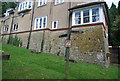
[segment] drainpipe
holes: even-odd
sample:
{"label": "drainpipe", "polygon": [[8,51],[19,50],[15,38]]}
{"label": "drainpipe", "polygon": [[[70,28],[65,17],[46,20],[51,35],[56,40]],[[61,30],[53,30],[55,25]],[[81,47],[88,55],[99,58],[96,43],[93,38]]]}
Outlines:
{"label": "drainpipe", "polygon": [[14,18],[14,11],[13,14],[11,25],[10,30],[9,38],[7,43],[9,44],[11,35],[12,29]]}
{"label": "drainpipe", "polygon": [[3,42],[3,29],[5,25],[5,21],[3,19],[1,22],[2,26],[0,30],[1,30],[1,33],[0,34],[2,38],[1,37],[1,42]]}
{"label": "drainpipe", "polygon": [[40,52],[43,52],[44,44],[45,39],[44,41],[45,34],[45,31],[43,31],[43,35],[41,43],[41,48]]}
{"label": "drainpipe", "polygon": [[32,14],[31,21],[30,32],[29,33],[27,46],[26,48],[29,49],[30,40],[32,31],[33,22],[34,14],[35,4],[35,0],[33,0],[33,5]]}

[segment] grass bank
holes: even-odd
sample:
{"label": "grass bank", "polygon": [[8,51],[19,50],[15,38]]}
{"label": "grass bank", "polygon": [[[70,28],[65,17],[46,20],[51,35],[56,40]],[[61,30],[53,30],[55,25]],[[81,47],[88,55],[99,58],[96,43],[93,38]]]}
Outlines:
{"label": "grass bank", "polygon": [[[3,44],[2,47],[3,51],[7,54],[10,54],[10,60],[3,60],[2,64],[3,69],[2,76],[3,79],[64,79],[65,77],[65,62],[63,57],[56,56],[51,54],[44,54],[46,53],[40,54],[35,54],[31,53],[31,50],[26,50],[28,49],[16,47],[11,45]],[[81,62],[77,63],[70,63],[69,70],[69,79],[118,79],[118,72],[120,69],[120,68],[113,66],[111,66],[108,68],[103,67],[98,65],[92,64]]]}

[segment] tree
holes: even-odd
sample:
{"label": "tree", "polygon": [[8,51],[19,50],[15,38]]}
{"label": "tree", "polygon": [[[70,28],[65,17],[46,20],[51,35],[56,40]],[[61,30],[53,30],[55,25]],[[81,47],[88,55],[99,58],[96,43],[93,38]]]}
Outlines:
{"label": "tree", "polygon": [[109,14],[110,18],[109,16],[110,20],[110,24],[112,24],[113,21],[114,23],[116,16],[117,14],[118,16],[118,11],[115,4],[113,2],[112,5],[110,9],[109,10]]}
{"label": "tree", "polygon": [[6,11],[7,9],[11,8],[15,8],[17,4],[17,2],[1,2],[0,0],[0,8],[1,6],[0,11],[3,11],[1,12],[0,13],[0,15],[3,15]]}
{"label": "tree", "polygon": [[119,0],[118,8],[116,8],[116,7],[112,2],[112,5],[110,9],[109,10],[110,21],[109,28],[109,44],[112,45],[119,45],[120,43],[120,37],[119,37],[120,35],[119,31],[120,33],[120,9],[119,11],[120,7],[120,2]]}
{"label": "tree", "polygon": [[118,15],[120,15],[120,0],[118,3]]}

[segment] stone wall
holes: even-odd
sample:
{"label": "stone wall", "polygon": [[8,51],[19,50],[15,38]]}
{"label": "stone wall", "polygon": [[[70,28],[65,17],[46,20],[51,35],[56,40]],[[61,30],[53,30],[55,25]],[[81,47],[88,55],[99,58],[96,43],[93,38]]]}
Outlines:
{"label": "stone wall", "polygon": [[66,34],[67,31],[66,30],[64,31],[52,31],[50,37],[50,44],[51,48],[50,53],[60,56],[64,56],[65,49],[64,45],[65,41],[65,37],[59,38],[60,35]]}
{"label": "stone wall", "polygon": [[[105,47],[108,47],[107,38],[105,38],[102,25],[99,26],[94,26],[78,28],[74,28],[71,30],[78,31],[83,31],[83,33],[71,33],[72,47],[70,49],[70,58],[73,58],[74,60],[87,62],[91,63],[104,65],[106,62],[106,53],[108,52],[108,48]],[[31,49],[35,49],[41,51],[41,45],[43,40],[44,43],[43,48],[43,52],[45,53],[49,53],[54,54],[60,56],[65,56],[65,49],[64,45],[65,43],[66,37],[63,37],[59,38],[59,36],[67,33],[67,30],[62,30],[64,31],[45,31],[33,32],[31,37],[30,48]]]}
{"label": "stone wall", "polygon": [[[97,25],[99,26],[90,26],[86,27],[72,28],[73,31],[81,31],[84,33],[71,33],[72,47],[70,49],[70,58],[71,58],[77,61],[82,61],[97,64],[105,65],[106,61],[106,54],[108,51],[108,47],[107,38],[105,38],[102,25]],[[65,50],[66,48],[64,46],[66,38],[67,37],[60,37],[58,36],[63,35],[67,33],[67,30],[58,31],[54,31],[47,30],[43,31],[36,31],[32,32],[30,41],[30,45],[29,49],[33,49],[35,50],[42,51],[44,53],[49,53],[54,54],[60,56],[65,56]],[[22,40],[22,47],[26,48],[28,41],[28,37],[29,33],[20,33],[16,35]],[[6,42],[7,42],[6,40],[8,39],[8,35],[4,36],[3,37],[3,41]],[[15,36],[15,35],[16,34],[12,35]]]}
{"label": "stone wall", "polygon": [[[20,38],[20,39],[22,42],[22,47],[26,48],[27,46],[29,33],[21,33],[16,35],[18,36],[16,37]],[[15,37],[15,34],[14,35]]]}
{"label": "stone wall", "polygon": [[102,26],[94,26],[92,27],[80,28],[72,29],[76,31],[76,30],[79,31],[83,31],[83,33],[75,33],[71,34],[72,46],[72,48],[70,50],[70,57],[75,59],[75,60],[88,62],[91,63],[100,64],[104,65],[106,62],[106,55],[104,37],[103,30]]}

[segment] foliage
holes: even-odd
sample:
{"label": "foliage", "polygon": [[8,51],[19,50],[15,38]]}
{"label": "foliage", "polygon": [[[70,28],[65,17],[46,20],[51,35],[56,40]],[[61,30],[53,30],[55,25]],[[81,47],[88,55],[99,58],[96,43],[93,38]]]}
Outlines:
{"label": "foliage", "polygon": [[11,34],[8,40],[8,44],[10,44],[16,46],[20,46],[21,47],[22,46],[22,42],[17,36],[16,34],[14,38]]}
{"label": "foliage", "polygon": [[111,25],[114,20],[115,22],[115,18],[118,13],[118,11],[115,4],[113,2],[112,5],[110,9],[109,10],[110,21]]}
{"label": "foliage", "polygon": [[0,13],[0,15],[3,15],[6,11],[7,9],[11,8],[15,8],[17,4],[17,2],[1,2],[0,0],[0,8],[1,6],[0,11],[3,11],[1,12]]}
{"label": "foliage", "polygon": [[120,0],[118,3],[118,13],[120,16]]}
{"label": "foliage", "polygon": [[[3,50],[4,50],[6,54],[10,54],[10,60],[3,60],[2,65],[3,65],[2,74],[2,78],[5,79],[64,79],[65,77],[65,63],[66,65],[65,59],[64,57],[56,56],[52,54],[44,54],[46,53],[38,54],[34,54],[30,52],[32,51],[24,48],[16,47],[11,45],[3,44]],[[81,62],[75,63],[71,63],[70,61],[69,66],[69,73],[68,78],[71,79],[118,79],[118,72],[120,69],[120,68],[113,66],[111,66],[108,68],[103,67],[99,65],[92,64]]]}
{"label": "foliage", "polygon": [[109,29],[109,44],[112,45],[120,45],[120,36],[119,38],[120,34],[119,31],[120,33],[120,15],[119,14],[120,10],[119,12],[120,6],[120,0],[119,2],[118,6],[119,5],[117,9],[116,7],[113,2],[112,5],[110,9],[109,10],[109,16],[110,20]]}

